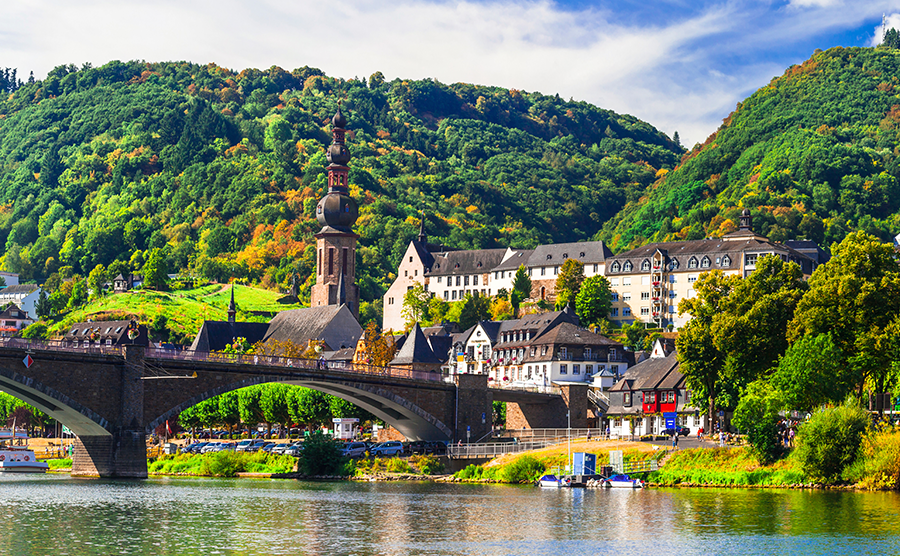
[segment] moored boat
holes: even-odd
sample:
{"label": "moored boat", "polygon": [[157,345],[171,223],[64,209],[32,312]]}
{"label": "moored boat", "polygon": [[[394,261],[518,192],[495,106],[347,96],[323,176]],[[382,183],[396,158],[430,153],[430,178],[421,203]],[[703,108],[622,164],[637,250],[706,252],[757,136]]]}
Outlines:
{"label": "moored boat", "polygon": [[542,487],[555,488],[566,487],[570,486],[570,479],[565,477],[559,477],[553,474],[542,475],[538,481],[538,485]]}
{"label": "moored boat", "polygon": [[609,477],[605,482],[605,487],[616,488],[643,488],[643,481],[638,479],[633,479],[625,474],[617,474]]}
{"label": "moored boat", "polygon": [[0,434],[0,472],[33,472],[42,473],[47,471],[49,467],[46,462],[38,461],[33,451],[27,445],[28,436],[26,432],[7,429],[1,429]]}

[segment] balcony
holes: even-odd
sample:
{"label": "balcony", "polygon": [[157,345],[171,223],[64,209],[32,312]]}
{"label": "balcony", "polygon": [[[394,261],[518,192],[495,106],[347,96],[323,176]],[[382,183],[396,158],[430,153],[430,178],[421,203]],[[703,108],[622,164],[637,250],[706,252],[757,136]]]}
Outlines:
{"label": "balcony", "polygon": [[655,287],[659,287],[661,283],[659,280],[656,280],[652,282],[652,285]]}

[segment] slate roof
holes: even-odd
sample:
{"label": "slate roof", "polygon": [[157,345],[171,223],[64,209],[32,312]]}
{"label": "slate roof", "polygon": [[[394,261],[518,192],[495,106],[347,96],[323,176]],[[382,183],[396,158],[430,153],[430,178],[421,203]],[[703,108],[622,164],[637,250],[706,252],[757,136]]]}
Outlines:
{"label": "slate roof", "polygon": [[402,346],[390,364],[391,365],[432,364],[440,364],[445,360],[436,356],[431,346],[417,323],[415,323]]}
{"label": "slate roof", "polygon": [[198,333],[189,349],[207,352],[224,350],[235,338],[242,337],[246,338],[251,345],[261,341],[264,337],[269,327],[268,323],[239,322],[231,323],[227,321],[204,321]]}
{"label": "slate roof", "polygon": [[39,286],[36,284],[19,284],[17,285],[13,285],[0,289],[0,293],[5,294],[3,295],[20,294],[27,295],[39,289]]}
{"label": "slate roof", "polygon": [[434,355],[443,363],[449,360],[449,354],[453,341],[452,336],[445,336],[434,335],[426,337]]}
{"label": "slate roof", "polygon": [[295,345],[304,347],[313,339],[325,341],[325,349],[333,351],[349,347],[355,347],[362,333],[362,329],[350,310],[346,305],[329,305],[325,306],[297,309],[281,312],[276,315],[268,325],[268,329],[263,340],[292,341]]}
{"label": "slate roof", "polygon": [[573,258],[584,264],[593,263],[602,263],[614,255],[602,240],[592,242],[583,242],[541,245],[535,248],[528,260],[527,267],[553,266],[561,265],[569,258]]}
{"label": "slate roof", "polygon": [[539,337],[539,341],[531,340],[531,344],[539,343],[543,344],[548,343],[554,344],[577,345],[587,345],[591,346],[604,345],[620,347],[622,344],[586,329],[568,322],[562,322],[543,333]]}
{"label": "slate roof", "polygon": [[[91,332],[97,332],[99,336],[99,341],[104,344],[107,339],[112,339],[114,345],[127,341],[127,330],[131,322],[130,320],[117,320],[115,321],[100,321],[75,323],[69,326],[66,333],[62,336],[64,340],[73,341],[83,341],[90,338]],[[146,326],[139,325],[139,335],[133,342],[137,344],[148,345],[149,340]]]}
{"label": "slate roof", "polygon": [[507,259],[494,267],[493,271],[515,271],[522,265],[528,266],[528,261],[535,250],[517,250]]}
{"label": "slate roof", "polygon": [[622,377],[610,390],[611,392],[626,391],[651,390],[657,388],[670,373],[674,372],[683,379],[683,375],[677,371],[678,363],[677,354],[673,353],[663,358],[650,358],[626,370]]}
{"label": "slate roof", "polygon": [[34,320],[29,317],[27,313],[12,303],[7,309],[0,313],[0,320],[5,319],[28,320]]}
{"label": "slate roof", "polygon": [[434,276],[441,275],[474,274],[488,273],[501,262],[507,249],[483,249],[481,250],[455,251],[437,255],[431,268],[426,274]]}

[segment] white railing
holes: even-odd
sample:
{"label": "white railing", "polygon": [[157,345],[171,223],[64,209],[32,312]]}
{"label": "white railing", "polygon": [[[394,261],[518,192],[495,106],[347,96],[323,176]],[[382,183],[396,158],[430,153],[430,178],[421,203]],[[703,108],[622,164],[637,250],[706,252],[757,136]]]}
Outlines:
{"label": "white railing", "polygon": [[549,429],[506,429],[494,432],[494,436],[500,438],[516,438],[521,441],[526,440],[553,440],[557,442],[565,442],[568,438],[575,439],[586,438],[590,434],[591,440],[605,440],[609,438],[606,434],[604,429],[596,428],[573,428],[569,429],[565,428]]}
{"label": "white railing", "polygon": [[610,404],[609,399],[604,393],[595,391],[590,389],[588,391],[588,398],[598,407],[604,411],[608,409]]}
{"label": "white railing", "polygon": [[499,384],[494,381],[488,381],[488,387],[493,389],[539,393],[551,394],[556,395],[561,395],[562,391],[559,387],[547,386],[514,386],[510,385],[506,386]]}
{"label": "white railing", "polygon": [[448,456],[453,459],[476,458],[485,458],[496,457],[505,454],[521,452],[540,449],[559,444],[561,442],[557,439],[550,440],[540,440],[520,442],[487,443],[471,444],[460,444],[448,446]]}

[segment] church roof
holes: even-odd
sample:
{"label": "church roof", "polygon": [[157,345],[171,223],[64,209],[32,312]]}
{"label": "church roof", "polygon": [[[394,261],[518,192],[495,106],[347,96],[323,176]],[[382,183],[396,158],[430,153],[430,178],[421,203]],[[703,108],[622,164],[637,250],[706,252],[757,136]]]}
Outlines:
{"label": "church roof", "polygon": [[337,350],[349,347],[355,347],[362,333],[362,329],[350,310],[346,305],[330,305],[290,310],[278,313],[269,324],[264,340],[292,341],[296,346],[305,347],[312,339],[324,341],[328,349]]}
{"label": "church roof", "polygon": [[393,365],[428,364],[439,364],[443,362],[443,359],[436,356],[431,346],[417,323],[416,323],[408,334],[404,343],[390,364]]}
{"label": "church roof", "polygon": [[502,261],[507,249],[483,249],[481,250],[455,251],[436,255],[434,262],[428,275],[436,275],[480,274],[490,272]]}
{"label": "church roof", "polygon": [[493,271],[514,271],[524,264],[527,267],[528,260],[535,250],[516,250],[511,254],[509,258],[494,267]]}
{"label": "church roof", "polygon": [[231,323],[227,321],[204,321],[190,348],[192,350],[208,352],[213,351],[221,351],[236,338],[241,337],[246,338],[251,345],[261,341],[269,327],[268,323],[240,322]]}

